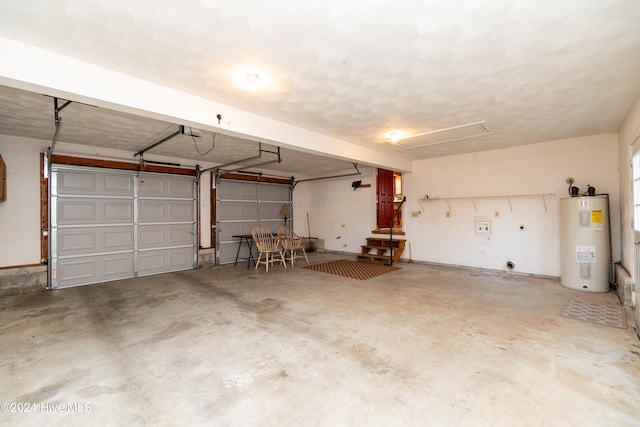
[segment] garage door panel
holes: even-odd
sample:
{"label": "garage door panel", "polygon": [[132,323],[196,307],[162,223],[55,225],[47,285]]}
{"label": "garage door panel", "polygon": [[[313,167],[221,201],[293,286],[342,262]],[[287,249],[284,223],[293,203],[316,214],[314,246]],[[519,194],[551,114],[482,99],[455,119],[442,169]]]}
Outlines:
{"label": "garage door panel", "polygon": [[189,224],[183,224],[179,225],[175,225],[170,228],[168,234],[169,238],[167,244],[170,246],[188,245],[193,243],[194,235],[193,227]]}
{"label": "garage door panel", "polygon": [[278,228],[282,225],[284,225],[284,223],[283,219],[279,219],[269,220],[264,219],[260,221],[260,225],[267,227],[271,232],[274,236],[277,232]]}
{"label": "garage door panel", "polygon": [[233,221],[252,220],[255,222],[258,212],[258,204],[255,202],[251,203],[247,202],[219,202],[216,212],[219,221],[224,221],[235,220]]}
{"label": "garage door panel", "polygon": [[184,248],[186,249],[175,251],[177,250],[167,251],[168,262],[167,266],[171,269],[175,270],[189,268],[193,263],[193,252],[192,248]]}
{"label": "garage door panel", "polygon": [[193,217],[193,213],[194,205],[192,201],[171,201],[167,202],[169,214],[168,221],[191,221]]}
{"label": "garage door panel", "polygon": [[109,199],[93,199],[61,198],[57,200],[57,215],[56,217],[57,225],[79,225],[120,223],[133,223],[133,200]]}
{"label": "garage door panel", "polygon": [[104,193],[111,196],[130,196],[134,194],[134,176],[119,173],[117,174],[102,174],[103,178],[102,183]]}
{"label": "garage door panel", "polygon": [[[218,260],[220,264],[224,264],[233,263],[235,260],[238,247],[238,243],[232,242],[224,242],[219,245],[220,250],[219,254],[219,258]],[[242,258],[246,257],[246,250],[238,257]]]}
{"label": "garage door panel", "polygon": [[97,223],[97,200],[88,200],[63,199],[58,200],[57,211],[57,223],[60,225],[71,224],[75,225],[79,223],[83,224],[92,223]]}
{"label": "garage door panel", "polygon": [[62,256],[78,254],[90,252],[97,252],[96,248],[97,244],[96,230],[84,229],[61,229],[58,233],[58,255]]}
{"label": "garage door panel", "polygon": [[61,170],[58,175],[57,182],[57,194],[62,195],[91,195],[126,196],[132,196],[134,191],[134,176],[130,174],[86,171],[65,170]]}
{"label": "garage door panel", "polygon": [[60,288],[85,284],[96,283],[127,278],[133,276],[133,252],[122,254],[96,255],[90,257],[68,258],[61,258],[57,260],[56,271],[57,281]]}
{"label": "garage door panel", "polygon": [[192,200],[139,200],[139,216],[138,218],[140,223],[151,222],[174,222],[193,221],[194,215],[194,205]]}
{"label": "garage door panel", "polygon": [[284,203],[260,203],[259,208],[259,215],[261,220],[266,219],[280,219],[284,222],[284,215],[280,214]]}
{"label": "garage door panel", "polygon": [[165,240],[164,232],[164,228],[160,227],[146,226],[140,226],[139,231],[138,238],[139,236],[138,244],[139,248],[143,249],[156,247],[163,244]]}
{"label": "garage door panel", "polygon": [[133,250],[133,226],[113,226],[115,227],[69,228],[63,228],[58,231],[58,256],[64,256],[106,252]]}
{"label": "garage door panel", "polygon": [[[219,251],[219,264],[225,264],[234,262],[238,251],[239,239],[232,236],[237,235],[250,235],[257,223],[254,217],[254,220],[249,222],[228,222],[220,224],[218,230],[219,234],[218,241],[220,242]],[[246,258],[248,255],[248,249],[244,242],[240,249],[239,258]]]}
{"label": "garage door panel", "polygon": [[[228,241],[220,243],[220,247],[219,264],[226,264],[235,262],[236,254],[238,255],[238,262],[244,261],[245,263],[249,253],[249,250],[245,242],[243,242],[238,253],[239,240],[235,239]],[[257,251],[252,241],[252,251],[254,259],[257,257]]]}
{"label": "garage door panel", "polygon": [[97,275],[97,258],[80,258],[78,259],[59,259],[57,263],[57,278],[59,282],[63,282],[67,285],[78,283],[90,279],[94,279]]}
{"label": "garage door panel", "polygon": [[284,203],[290,201],[290,190],[289,186],[285,185],[265,184],[260,184],[259,193],[259,197],[260,201],[279,201]]}
{"label": "garage door panel", "polygon": [[185,248],[141,251],[138,258],[138,275],[149,275],[172,271],[184,270],[193,268],[194,251],[192,247]]}
{"label": "garage door panel", "polygon": [[156,224],[152,225],[140,225],[139,229],[138,248],[143,249],[156,248],[164,246],[175,246],[188,245],[193,243],[193,228],[191,224],[171,224],[169,225]]}
{"label": "garage door panel", "polygon": [[139,222],[160,222],[162,219],[167,217],[167,213],[165,212],[166,206],[162,201],[156,200],[139,200],[139,207],[138,218]]}
{"label": "garage door panel", "polygon": [[241,181],[236,181],[222,180],[220,185],[216,188],[217,196],[220,200],[257,200],[258,196],[258,191],[256,183]]}
{"label": "garage door panel", "polygon": [[143,252],[139,253],[138,258],[138,267],[139,275],[153,274],[162,270],[163,262],[163,254],[159,251],[150,251],[148,252]]}
{"label": "garage door panel", "polygon": [[[291,190],[290,185],[249,181],[235,181],[227,179],[216,180],[216,192],[217,200],[216,211],[217,221],[218,263],[223,264],[235,262],[239,241],[234,235],[250,235],[254,227],[258,224],[267,226],[274,235],[279,226],[284,224],[284,216],[280,214],[284,204],[291,204]],[[244,244],[240,247],[239,258],[246,258],[248,254],[248,248]]]}
{"label": "garage door panel", "polygon": [[133,222],[133,205],[132,201],[110,200],[105,200],[97,205],[102,209],[98,211],[99,217],[99,221],[103,221],[108,223],[119,222],[124,222],[128,223]]}
{"label": "garage door panel", "polygon": [[113,280],[126,277],[131,277],[133,270],[133,256],[128,254],[123,254],[120,256],[111,255],[107,257],[102,261],[102,271],[104,280]]}
{"label": "garage door panel", "polygon": [[138,172],[62,166],[54,165],[52,169],[52,213],[51,217],[52,233],[51,286],[60,288],[116,280],[141,275],[195,268],[196,263],[195,213],[196,199],[194,177],[143,173],[138,180]]}
{"label": "garage door panel", "polygon": [[128,226],[124,227],[109,227],[102,230],[102,240],[104,250],[115,251],[133,249],[134,243],[133,237],[134,233],[132,226]]}
{"label": "garage door panel", "polygon": [[79,171],[61,171],[58,176],[57,187],[58,194],[97,194],[97,175],[94,173]]}
{"label": "garage door panel", "polygon": [[139,196],[144,197],[184,198],[193,198],[193,177],[187,177],[171,176],[159,175],[141,174],[139,184]]}
{"label": "garage door panel", "polygon": [[218,230],[219,232],[219,239],[223,242],[233,240],[237,240],[231,236],[238,235],[250,235],[253,229],[257,224],[255,220],[250,222],[228,222],[221,225]]}

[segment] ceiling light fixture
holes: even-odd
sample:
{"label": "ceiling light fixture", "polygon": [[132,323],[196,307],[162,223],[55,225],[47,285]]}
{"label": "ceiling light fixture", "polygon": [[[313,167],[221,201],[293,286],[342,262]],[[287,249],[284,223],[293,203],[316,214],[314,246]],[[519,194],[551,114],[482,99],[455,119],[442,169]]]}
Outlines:
{"label": "ceiling light fixture", "polygon": [[248,90],[252,92],[253,92],[257,91],[259,84],[260,76],[255,73],[251,73],[246,75],[247,85]]}
{"label": "ceiling light fixture", "polygon": [[400,132],[396,131],[392,131],[387,134],[388,139],[391,143],[395,143],[394,144],[398,142],[398,140],[402,138],[404,134]]}

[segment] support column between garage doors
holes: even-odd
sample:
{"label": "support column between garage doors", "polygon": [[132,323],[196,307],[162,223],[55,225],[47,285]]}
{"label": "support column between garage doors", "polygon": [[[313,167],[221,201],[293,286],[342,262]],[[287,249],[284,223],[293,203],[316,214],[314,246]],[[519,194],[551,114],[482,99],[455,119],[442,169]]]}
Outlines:
{"label": "support column between garage doors", "polygon": [[166,272],[197,268],[197,188],[194,176],[187,176],[96,168],[53,165],[51,175],[50,204],[51,208],[50,221],[51,226],[50,245],[51,251],[49,263],[51,289],[82,285]]}

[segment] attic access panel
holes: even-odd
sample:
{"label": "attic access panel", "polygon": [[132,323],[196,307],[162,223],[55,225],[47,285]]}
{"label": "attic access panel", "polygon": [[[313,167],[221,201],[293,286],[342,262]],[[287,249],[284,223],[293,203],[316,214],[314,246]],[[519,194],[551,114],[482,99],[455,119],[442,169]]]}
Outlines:
{"label": "attic access panel", "polygon": [[457,141],[465,139],[483,136],[493,133],[492,127],[486,121],[477,122],[448,128],[407,136],[401,138],[394,144],[407,149],[414,149],[434,145]]}

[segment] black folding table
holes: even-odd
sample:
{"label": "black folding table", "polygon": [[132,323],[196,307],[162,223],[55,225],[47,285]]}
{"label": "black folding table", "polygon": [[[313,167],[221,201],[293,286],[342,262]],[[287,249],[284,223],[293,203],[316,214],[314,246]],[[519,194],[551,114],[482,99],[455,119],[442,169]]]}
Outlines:
{"label": "black folding table", "polygon": [[[239,259],[247,259],[247,268],[249,268],[252,260],[255,266],[255,259],[252,254],[253,248],[253,239],[252,235],[248,234],[249,235],[233,235],[232,237],[240,239],[234,264],[235,267]],[[239,252],[244,241],[249,251],[248,258],[239,258]]]}

